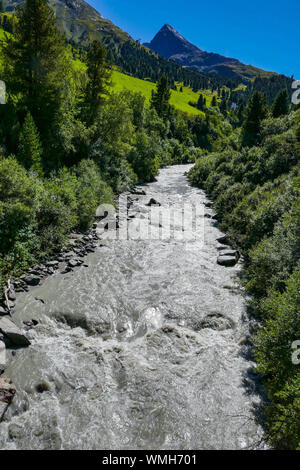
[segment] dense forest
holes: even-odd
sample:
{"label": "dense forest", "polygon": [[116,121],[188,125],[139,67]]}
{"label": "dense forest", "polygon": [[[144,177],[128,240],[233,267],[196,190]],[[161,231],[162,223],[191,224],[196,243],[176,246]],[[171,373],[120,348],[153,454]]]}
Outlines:
{"label": "dense forest", "polygon": [[299,169],[300,125],[300,111],[290,111],[287,90],[279,93],[271,109],[267,105],[266,97],[260,92],[255,92],[249,102],[245,120],[241,129],[235,130],[224,151],[211,153],[199,159],[189,175],[193,184],[205,189],[215,202],[215,208],[223,230],[227,232],[230,239],[244,255],[244,269],[241,281],[252,300],[250,305],[252,312],[259,320],[259,327],[254,342],[256,359],[258,364],[257,371],[261,376],[270,401],[265,411],[267,434],[271,444],[282,449],[291,449],[300,448],[300,366],[292,363],[292,344],[299,340],[300,324],[300,177]]}
{"label": "dense forest", "polygon": [[[163,75],[152,98],[151,106],[147,106],[142,95],[124,91],[120,93],[109,92],[111,69],[104,46],[95,40],[83,55],[86,66],[79,69],[74,59],[74,49],[57,30],[53,13],[44,0],[28,0],[23,10],[18,11],[15,21],[14,34],[6,37],[2,42],[1,51],[2,75],[7,87],[7,104],[0,107],[0,139],[1,143],[0,178],[0,227],[1,279],[19,273],[38,261],[48,257],[62,248],[70,231],[87,229],[92,222],[96,208],[102,202],[113,202],[114,195],[130,189],[138,182],[153,180],[162,166],[174,163],[194,162],[202,153],[204,149],[211,149],[230,135],[232,128],[218,107],[208,109],[202,115],[191,117],[178,112],[169,105],[169,81]],[[236,122],[237,118],[232,112],[232,119]]]}
{"label": "dense forest", "polygon": [[[192,183],[206,190],[215,202],[215,208],[223,229],[243,254],[245,260],[242,281],[252,300],[251,307],[261,326],[255,336],[256,361],[270,400],[265,413],[268,439],[272,446],[287,449],[300,448],[300,371],[291,361],[291,344],[299,339],[300,325],[299,305],[300,269],[300,212],[299,197],[300,111],[290,106],[291,80],[281,76],[256,80],[245,88],[240,83],[182,68],[174,62],[159,58],[126,41],[117,52],[95,41],[85,48],[67,42],[56,27],[54,14],[45,0],[27,0],[23,9],[18,11],[13,25],[4,17],[1,24],[8,33],[1,41],[0,71],[7,88],[7,104],[0,107],[0,288],[8,277],[19,275],[41,260],[49,259],[63,248],[71,231],[84,231],[92,224],[97,206],[103,202],[113,203],[116,195],[131,189],[139,182],[153,182],[161,166],[197,162],[189,175]],[[196,90],[209,89],[218,92],[209,107],[201,94],[198,103],[191,103],[202,112],[197,117],[178,112],[169,104],[170,90],[175,82],[181,82]],[[135,76],[157,81],[149,107],[142,95],[127,91],[119,93],[111,92],[111,64]],[[86,67],[77,67],[78,57]]]}

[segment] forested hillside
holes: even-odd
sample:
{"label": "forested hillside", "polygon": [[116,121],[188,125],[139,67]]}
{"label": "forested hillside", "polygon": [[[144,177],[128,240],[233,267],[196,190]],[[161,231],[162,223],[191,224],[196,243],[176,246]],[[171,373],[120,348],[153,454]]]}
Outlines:
{"label": "forested hillside", "polygon": [[268,108],[265,96],[257,91],[248,104],[247,116],[242,128],[234,133],[231,141],[222,152],[211,153],[198,160],[190,175],[191,182],[205,189],[214,200],[218,219],[222,221],[222,229],[228,233],[229,239],[243,252],[245,263],[242,281],[252,300],[252,310],[262,324],[255,337],[256,358],[258,362],[257,372],[261,374],[270,402],[265,412],[268,438],[271,444],[282,449],[300,448],[300,367],[292,362],[293,342],[299,341],[300,325],[300,174],[299,158],[300,134],[300,111],[289,112],[289,99],[286,91],[279,94],[271,110]]}
{"label": "forested hillside", "polygon": [[[169,90],[168,77],[162,77],[155,92],[154,84],[147,94],[126,90],[120,91],[120,76],[117,72],[111,73],[111,66],[107,63],[105,47],[94,40],[79,62],[76,50],[66,43],[56,27],[54,14],[43,0],[28,0],[24,8],[17,16],[13,35],[7,34],[1,46],[1,77],[5,80],[8,94],[7,104],[0,106],[0,135],[1,149],[0,172],[0,228],[1,278],[24,271],[27,267],[61,249],[70,231],[85,229],[92,223],[96,208],[100,202],[112,202],[114,195],[130,189],[139,181],[153,181],[160,167],[168,164],[195,161],[205,148],[211,150],[230,135],[232,127],[217,105],[216,95],[214,107],[197,109],[198,96],[179,86],[177,92]],[[169,102],[184,97],[186,93],[195,107],[185,104],[192,114],[178,112]],[[232,111],[230,120],[237,122],[237,115]],[[127,76],[133,91],[136,87]],[[213,97],[207,95],[207,105]]]}

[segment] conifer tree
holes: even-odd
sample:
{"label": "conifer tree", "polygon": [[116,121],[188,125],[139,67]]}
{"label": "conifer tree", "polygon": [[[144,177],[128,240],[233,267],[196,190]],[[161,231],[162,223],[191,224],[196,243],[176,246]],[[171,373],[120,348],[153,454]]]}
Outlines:
{"label": "conifer tree", "polygon": [[20,134],[19,141],[18,155],[19,161],[23,164],[26,169],[32,169],[40,175],[42,175],[42,165],[41,161],[42,149],[41,145],[38,131],[33,119],[30,113],[28,113],[25,118],[25,120]]}
{"label": "conifer tree", "polygon": [[26,0],[23,9],[18,9],[14,35],[8,38],[3,48],[6,79],[8,87],[8,91],[12,94],[21,96],[21,105],[30,112],[33,118],[38,124],[40,132],[47,131],[59,106],[61,98],[61,82],[65,71],[63,62],[64,50],[63,38],[56,27],[54,12],[45,0]]}
{"label": "conifer tree", "polygon": [[272,114],[274,118],[277,118],[283,115],[287,115],[289,112],[289,98],[287,90],[281,90],[277,95],[274,101],[272,108]]}
{"label": "conifer tree", "polygon": [[90,124],[93,122],[100,107],[105,101],[105,96],[109,95],[109,86],[111,83],[111,72],[108,67],[106,61],[106,48],[98,41],[94,40],[91,45],[88,53],[87,62],[88,70],[87,68],[88,82],[85,95],[85,112],[86,114],[85,119]]}
{"label": "conifer tree", "polygon": [[3,13],[4,11],[4,5],[3,0],[0,0],[0,13]]}
{"label": "conifer tree", "polygon": [[199,97],[197,104],[197,107],[198,109],[203,111],[205,109],[206,105],[206,100],[202,94],[200,94]]}
{"label": "conifer tree", "polygon": [[164,118],[168,116],[170,111],[170,107],[169,103],[171,95],[171,92],[169,87],[168,80],[167,76],[163,75],[157,85],[156,91],[152,91],[151,106],[152,108],[156,109],[159,116]]}
{"label": "conifer tree", "polygon": [[217,105],[217,100],[215,94],[212,99],[211,104],[212,107],[216,107]]}
{"label": "conifer tree", "polygon": [[259,140],[260,127],[262,120],[266,119],[268,115],[268,108],[266,96],[263,92],[256,91],[250,99],[247,109],[247,116],[242,129],[242,146],[253,146],[257,144]]}

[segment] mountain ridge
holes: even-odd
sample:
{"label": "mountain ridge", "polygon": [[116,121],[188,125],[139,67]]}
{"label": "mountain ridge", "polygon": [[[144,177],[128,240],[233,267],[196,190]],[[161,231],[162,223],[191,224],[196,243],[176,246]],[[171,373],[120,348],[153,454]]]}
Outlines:
{"label": "mountain ridge", "polygon": [[216,53],[204,51],[189,41],[184,37],[174,28],[170,24],[165,24],[158,32],[150,42],[144,44],[144,46],[170,60],[174,60],[184,67],[191,67],[199,71],[206,73],[217,73],[226,78],[240,78],[250,80],[258,76],[265,76],[278,75],[274,72],[268,72],[253,66],[244,64],[237,59],[226,57]]}

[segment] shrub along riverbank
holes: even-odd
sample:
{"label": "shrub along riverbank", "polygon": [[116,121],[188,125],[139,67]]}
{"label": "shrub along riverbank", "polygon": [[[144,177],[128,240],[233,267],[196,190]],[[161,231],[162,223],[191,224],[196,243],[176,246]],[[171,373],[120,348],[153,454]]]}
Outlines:
{"label": "shrub along riverbank", "polygon": [[261,328],[255,337],[255,351],[258,364],[257,371],[261,374],[264,385],[271,401],[266,410],[267,437],[272,445],[284,449],[300,448],[300,365],[292,362],[292,343],[300,340],[300,169],[299,161],[300,117],[299,111],[276,118],[262,120],[255,135],[256,145],[252,147],[241,146],[238,137],[234,144],[222,152],[213,153],[199,159],[189,176],[193,184],[205,189],[215,202],[214,206],[222,229],[228,233],[231,240],[244,254],[245,264],[242,282],[253,299],[252,306],[253,311],[261,320]]}

